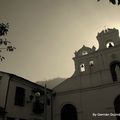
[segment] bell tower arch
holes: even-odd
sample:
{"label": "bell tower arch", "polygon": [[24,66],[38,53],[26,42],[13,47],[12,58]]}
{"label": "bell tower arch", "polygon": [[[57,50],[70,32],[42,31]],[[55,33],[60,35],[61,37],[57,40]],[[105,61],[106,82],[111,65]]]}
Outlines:
{"label": "bell tower arch", "polygon": [[98,41],[99,45],[99,48],[100,50],[103,49],[115,46],[119,44],[120,44],[119,31],[118,30],[114,28],[112,29],[108,28],[108,29],[101,31],[103,32],[98,33],[97,37],[96,37]]}

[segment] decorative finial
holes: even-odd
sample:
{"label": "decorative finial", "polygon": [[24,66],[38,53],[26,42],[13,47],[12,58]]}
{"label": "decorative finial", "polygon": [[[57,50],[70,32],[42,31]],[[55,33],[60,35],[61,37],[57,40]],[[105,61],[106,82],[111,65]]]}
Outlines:
{"label": "decorative finial", "polygon": [[104,29],[107,30],[106,26],[104,26]]}

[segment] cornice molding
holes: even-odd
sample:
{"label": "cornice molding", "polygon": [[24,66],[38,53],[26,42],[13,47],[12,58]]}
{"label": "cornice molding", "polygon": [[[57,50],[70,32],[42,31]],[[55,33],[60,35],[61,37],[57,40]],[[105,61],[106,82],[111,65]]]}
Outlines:
{"label": "cornice molding", "polygon": [[69,94],[82,93],[91,91],[96,90],[100,89],[98,90],[102,89],[115,86],[120,86],[120,82],[115,82],[111,83],[107,83],[103,85],[96,86],[87,88],[78,89],[65,91],[60,92],[56,92],[56,96],[69,95]]}

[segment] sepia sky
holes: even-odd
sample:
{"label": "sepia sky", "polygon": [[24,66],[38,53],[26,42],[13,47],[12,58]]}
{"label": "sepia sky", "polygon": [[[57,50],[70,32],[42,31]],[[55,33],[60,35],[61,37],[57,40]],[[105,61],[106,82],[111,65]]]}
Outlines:
{"label": "sepia sky", "polygon": [[102,0],[98,3],[97,0],[0,0],[0,21],[5,23],[9,21],[10,27],[8,34],[7,39],[11,41],[13,45],[17,48],[14,53],[4,53],[6,60],[0,64],[0,70],[18,75],[27,79],[34,82],[41,80],[45,80],[54,78],[58,77],[62,77],[66,78],[71,76],[74,72],[74,63],[72,59],[74,55],[75,50],[79,50],[83,45],[83,44],[90,47],[95,46],[98,48],[98,43],[96,39],[97,33],[106,28],[114,28],[120,29],[120,6],[115,6],[108,2],[108,0]]}

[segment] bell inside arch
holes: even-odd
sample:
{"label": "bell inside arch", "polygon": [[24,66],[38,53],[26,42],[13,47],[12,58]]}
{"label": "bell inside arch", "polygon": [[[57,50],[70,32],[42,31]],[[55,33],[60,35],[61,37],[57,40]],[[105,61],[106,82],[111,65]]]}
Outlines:
{"label": "bell inside arch", "polygon": [[113,46],[110,42],[108,47],[113,47]]}
{"label": "bell inside arch", "polygon": [[107,48],[114,47],[114,43],[112,42],[108,42],[106,45]]}

